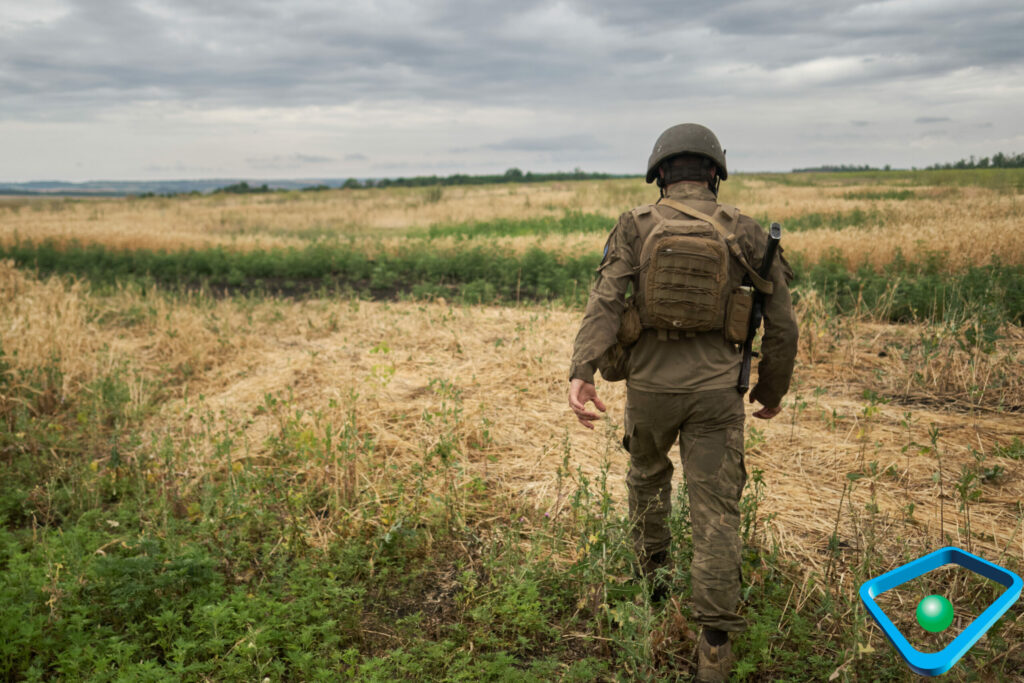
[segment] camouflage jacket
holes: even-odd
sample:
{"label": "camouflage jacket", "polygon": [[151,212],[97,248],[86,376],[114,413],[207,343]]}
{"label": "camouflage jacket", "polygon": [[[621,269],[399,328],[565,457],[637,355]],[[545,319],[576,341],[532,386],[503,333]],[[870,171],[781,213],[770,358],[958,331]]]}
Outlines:
{"label": "camouflage jacket", "polygon": [[[683,393],[736,386],[742,355],[740,348],[725,341],[721,331],[707,332],[677,339],[659,339],[655,330],[645,329],[630,353],[628,386],[639,390],[664,393]],[[627,290],[635,283],[634,275],[642,245],[632,211],[621,215],[609,236],[581,325],[575,341],[569,379],[578,378],[593,384],[597,360],[615,342],[621,315],[625,307]],[[794,274],[781,256],[775,263],[769,275],[775,290],[765,300],[764,322],[765,326],[757,380],[750,395],[767,407],[777,406],[788,390],[797,350],[798,330],[788,285]],[[768,237],[758,222],[734,211],[729,229],[734,233],[749,263],[760,264]],[[682,182],[669,186],[667,196],[708,214],[714,213],[718,205],[710,190],[697,184]]]}

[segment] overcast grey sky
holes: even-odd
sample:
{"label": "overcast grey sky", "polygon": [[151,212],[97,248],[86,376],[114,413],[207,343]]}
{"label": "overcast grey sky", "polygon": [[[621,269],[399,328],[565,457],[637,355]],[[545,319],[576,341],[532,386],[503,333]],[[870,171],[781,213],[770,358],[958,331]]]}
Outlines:
{"label": "overcast grey sky", "polygon": [[670,124],[702,122],[719,134],[733,171],[778,170],[830,163],[915,166],[1024,149],[1024,4],[1019,0],[720,0],[709,2],[415,0],[0,0],[0,181],[229,177],[296,178],[501,172],[512,166],[534,171],[583,170],[641,174],[655,137]]}

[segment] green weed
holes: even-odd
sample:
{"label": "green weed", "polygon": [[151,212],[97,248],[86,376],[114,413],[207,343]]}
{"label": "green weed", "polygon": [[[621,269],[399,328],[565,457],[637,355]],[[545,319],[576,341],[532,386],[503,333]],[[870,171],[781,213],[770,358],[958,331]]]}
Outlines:
{"label": "green weed", "polygon": [[410,231],[410,237],[423,236],[433,239],[443,237],[456,237],[462,239],[470,239],[482,237],[509,237],[529,235],[543,236],[553,234],[590,233],[607,233],[615,223],[606,216],[576,211],[567,211],[560,218],[550,217],[540,217],[528,219],[500,219],[484,222],[474,222],[451,225],[434,225],[427,229]]}
{"label": "green weed", "polygon": [[846,199],[875,201],[884,200],[890,200],[901,201],[917,199],[919,195],[912,190],[904,189],[892,190],[847,192],[842,196]]}
{"label": "green weed", "polygon": [[[790,217],[783,222],[783,229],[787,232],[799,232],[819,229],[838,230],[854,228],[870,227],[882,223],[882,215],[876,210],[866,210],[857,208],[847,212],[819,213],[809,213]],[[757,221],[767,226],[771,221],[769,216],[760,216]]]}
{"label": "green weed", "polygon": [[1018,437],[1014,437],[1009,443],[995,446],[992,453],[995,456],[1008,458],[1014,460],[1024,460],[1024,442]]}

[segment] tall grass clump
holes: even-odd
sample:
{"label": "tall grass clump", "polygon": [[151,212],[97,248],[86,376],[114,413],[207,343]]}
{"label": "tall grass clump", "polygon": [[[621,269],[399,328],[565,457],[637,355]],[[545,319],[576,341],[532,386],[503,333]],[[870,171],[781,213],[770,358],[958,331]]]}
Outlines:
{"label": "tall grass clump", "polygon": [[987,325],[998,326],[1007,322],[1018,325],[1024,323],[1024,265],[1003,265],[997,261],[985,266],[970,266],[959,272],[950,273],[943,267],[944,255],[934,251],[921,261],[909,262],[899,252],[885,268],[877,269],[867,265],[853,269],[843,256],[835,253],[810,265],[797,256],[792,259],[798,286],[814,289],[829,301],[837,313],[850,314],[859,311],[872,311],[879,319],[894,322],[909,322],[925,320],[942,321],[962,319],[975,315],[980,316]]}
{"label": "tall grass clump", "polygon": [[[882,221],[882,216],[877,210],[866,210],[858,208],[845,212],[814,212],[796,215],[785,220],[783,227],[786,232],[802,232],[812,230],[840,230],[848,228],[859,228],[879,225]],[[769,225],[772,220],[770,216],[762,216],[757,219],[763,225]]]}
{"label": "tall grass clump", "polygon": [[339,244],[315,243],[303,249],[233,252],[218,248],[175,252],[140,250],[112,250],[97,244],[59,247],[53,243],[20,242],[0,249],[0,257],[9,258],[18,266],[34,269],[42,275],[63,274],[80,276],[104,288],[126,283],[190,289],[205,287],[227,290],[253,290],[291,294],[327,290],[361,293],[371,296],[394,297],[401,294],[460,296],[478,302],[562,299],[576,304],[585,299],[597,260],[596,256],[566,257],[534,247],[518,256],[481,243],[465,249],[439,250],[413,243],[400,247],[395,254],[382,253],[372,256]]}

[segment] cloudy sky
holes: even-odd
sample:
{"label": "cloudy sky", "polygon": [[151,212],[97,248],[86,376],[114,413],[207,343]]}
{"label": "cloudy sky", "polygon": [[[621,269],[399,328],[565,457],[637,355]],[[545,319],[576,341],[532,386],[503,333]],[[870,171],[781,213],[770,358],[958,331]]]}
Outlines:
{"label": "cloudy sky", "polygon": [[83,0],[0,0],[0,181],[112,179],[378,177],[403,175],[501,172],[512,166],[534,171],[583,170],[641,174],[656,136],[671,124],[694,121],[710,126],[724,143],[732,171],[780,170],[831,163],[918,166],[999,152],[1024,152],[1024,4],[1019,0],[718,0],[714,2],[595,0]]}

